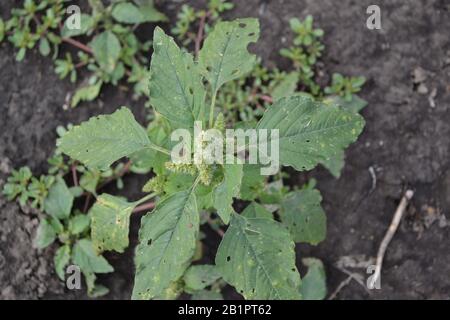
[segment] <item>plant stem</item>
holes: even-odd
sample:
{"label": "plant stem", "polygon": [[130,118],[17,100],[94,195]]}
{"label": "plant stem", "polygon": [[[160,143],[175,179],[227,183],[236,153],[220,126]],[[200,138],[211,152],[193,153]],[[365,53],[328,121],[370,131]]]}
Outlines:
{"label": "plant stem", "polygon": [[154,202],[150,202],[148,203],[137,207],[131,212],[135,213],[139,213],[141,212],[150,210],[154,208],[155,207],[155,203]]}
{"label": "plant stem", "polygon": [[84,44],[78,41],[71,38],[61,38],[62,41],[70,44],[90,54],[94,54],[93,53],[92,49],[87,46]]}
{"label": "plant stem", "polygon": [[165,154],[170,156],[171,155],[170,151],[162,147],[160,147],[152,143],[149,147],[150,148]]}
{"label": "plant stem", "polygon": [[72,177],[73,179],[74,186],[78,187],[79,185],[78,180],[76,167],[76,163],[73,163],[71,166]]}
{"label": "plant stem", "polygon": [[139,200],[135,202],[136,205],[140,205],[145,202],[157,196],[159,194],[157,193],[152,193],[145,196]]}
{"label": "plant stem", "polygon": [[195,58],[198,59],[198,55],[200,50],[200,45],[203,38],[203,36],[205,25],[206,19],[209,14],[210,13],[206,12],[201,16],[200,21],[198,32],[195,41]]}
{"label": "plant stem", "polygon": [[214,117],[214,108],[216,100],[217,92],[217,90],[216,90],[213,95],[212,98],[210,108],[209,124],[209,128],[211,128],[213,127]]}

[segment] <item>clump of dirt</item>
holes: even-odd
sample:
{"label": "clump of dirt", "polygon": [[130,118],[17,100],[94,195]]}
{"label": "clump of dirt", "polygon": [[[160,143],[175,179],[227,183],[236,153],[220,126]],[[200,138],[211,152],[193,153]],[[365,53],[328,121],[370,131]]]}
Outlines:
{"label": "clump of dirt", "polygon": [[[363,75],[369,79],[361,95],[370,103],[363,113],[367,123],[363,135],[346,153],[347,160],[341,179],[335,179],[323,169],[319,168],[308,175],[296,174],[291,180],[301,183],[308,177],[315,177],[324,199],[323,204],[328,216],[328,238],[316,247],[301,245],[297,247],[298,266],[302,257],[313,256],[323,259],[327,272],[329,293],[348,277],[336,267],[343,257],[374,257],[398,203],[406,187],[414,189],[415,195],[404,220],[387,250],[383,267],[380,290],[369,291],[353,280],[338,293],[337,299],[418,299],[450,298],[450,257],[448,253],[450,229],[439,222],[450,214],[450,47],[450,12],[446,1],[380,1],[382,30],[366,29],[367,9],[371,1],[293,0],[265,1],[234,1],[236,6],[227,18],[254,16],[261,20],[261,41],[254,47],[266,65],[279,65],[289,69],[289,63],[276,53],[290,37],[288,19],[312,14],[319,26],[325,30],[326,51],[321,63],[321,82],[326,83],[333,71],[349,75]],[[46,159],[53,153],[57,125],[81,122],[93,115],[112,112],[121,105],[128,105],[142,122],[146,118],[142,102],[131,101],[129,93],[109,87],[102,93],[100,100],[66,112],[62,108],[67,93],[75,89],[70,83],[58,79],[49,60],[30,52],[23,63],[14,62],[14,51],[8,43],[3,42],[0,49],[0,187],[4,182],[11,168],[27,165],[36,173],[45,173]],[[32,212],[24,213],[15,203],[9,203],[0,195],[0,299],[73,298],[86,298],[82,292],[68,292],[53,272],[53,247],[40,252],[31,248],[38,217]],[[140,216],[132,219],[131,246],[123,255],[107,255],[117,271],[100,279],[112,291],[106,298],[125,299],[130,297],[133,280],[133,247],[136,243]],[[137,198],[144,178],[127,177],[125,183],[129,184],[127,196]],[[166,1],[165,10],[173,20],[173,10],[181,4],[177,1]],[[5,17],[15,1],[1,1],[0,14]],[[364,281],[369,276],[363,268],[355,268]],[[231,290],[227,290],[226,298],[238,297]],[[212,233],[207,233],[213,243],[218,241]],[[213,250],[207,249],[207,256],[213,258]],[[430,224],[433,213],[437,220]],[[204,2],[194,1],[195,6]]]}

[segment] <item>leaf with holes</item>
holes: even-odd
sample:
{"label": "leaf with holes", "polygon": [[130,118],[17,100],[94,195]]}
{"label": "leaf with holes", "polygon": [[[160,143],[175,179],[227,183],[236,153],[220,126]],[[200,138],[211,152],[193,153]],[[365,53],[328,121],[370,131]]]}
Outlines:
{"label": "leaf with holes", "polygon": [[257,41],[259,37],[259,23],[257,19],[249,18],[245,19],[239,19],[229,22],[218,22],[205,41],[202,49],[199,54],[199,64],[203,73],[210,84],[213,93],[217,92],[222,85],[227,82],[235,79],[241,77],[252,70],[256,61],[256,56],[248,52],[247,48],[249,44]]}
{"label": "leaf with holes", "polygon": [[193,128],[195,120],[203,120],[205,114],[204,111],[206,91],[204,89],[200,75],[197,71],[197,67],[193,60],[192,55],[183,51],[179,48],[171,37],[167,36],[161,28],[157,27],[154,32],[153,45],[154,43],[154,52],[152,56],[150,71],[150,97],[152,106],[160,113],[169,120],[174,127]]}
{"label": "leaf with holes", "polygon": [[138,151],[152,146],[146,132],[136,121],[132,113],[128,108],[123,107],[110,115],[105,115],[94,117],[78,126],[75,126],[58,140],[58,147],[62,152],[92,168],[107,169],[114,161]]}
{"label": "leaf with holes", "polygon": [[319,191],[315,189],[303,189],[289,194],[283,199],[280,214],[282,223],[285,224],[291,233],[295,242],[305,242],[315,245],[324,240],[326,236],[326,216],[321,206],[322,197]]}
{"label": "leaf with holes", "polygon": [[[302,95],[298,95],[280,99],[267,109],[257,126],[257,129],[279,129],[279,155],[281,164],[291,166],[300,171],[313,169],[319,162],[327,160],[356,140],[364,126],[364,120],[360,115],[342,109],[336,106],[328,106]],[[272,135],[268,135],[267,145],[268,149],[273,142]]]}
{"label": "leaf with holes", "polygon": [[299,299],[300,277],[295,265],[295,257],[294,244],[288,231],[279,223],[271,219],[263,218],[248,218],[233,213],[230,225],[225,234],[219,247],[216,257],[216,265],[224,280],[234,287],[247,299]]}
{"label": "leaf with holes", "polygon": [[134,203],[130,203],[118,197],[107,194],[102,194],[97,199],[97,201],[91,209],[89,213],[91,216],[91,236],[94,247],[99,253],[105,250],[113,250],[121,253],[128,247],[129,241],[129,232],[130,216],[136,205]]}
{"label": "leaf with holes", "polygon": [[150,299],[159,295],[175,281],[181,277],[189,265],[191,259],[195,253],[197,236],[199,231],[199,215],[194,191],[191,189],[173,194],[159,202],[153,212],[143,217],[139,234],[139,244],[136,249],[135,259],[136,271],[132,299]]}

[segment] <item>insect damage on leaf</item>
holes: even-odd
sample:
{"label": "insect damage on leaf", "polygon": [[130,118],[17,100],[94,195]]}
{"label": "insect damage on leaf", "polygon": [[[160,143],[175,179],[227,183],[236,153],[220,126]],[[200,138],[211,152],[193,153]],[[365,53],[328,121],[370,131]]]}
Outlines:
{"label": "insect damage on leaf", "polygon": [[132,113],[128,108],[123,107],[110,115],[104,115],[92,118],[78,126],[74,127],[59,139],[57,145],[62,152],[92,168],[106,169],[115,161],[145,148],[150,147],[151,143],[146,132],[136,121]]}
{"label": "insect damage on leaf", "polygon": [[191,259],[195,252],[197,236],[199,229],[199,217],[195,195],[192,189],[173,194],[158,203],[154,211],[143,217],[139,234],[139,244],[136,249],[135,259],[136,271],[132,299],[150,299],[159,295],[173,282],[180,278],[189,265]]}
{"label": "insect damage on leaf", "polygon": [[128,247],[129,241],[128,237],[129,229],[130,216],[136,204],[126,202],[120,198],[107,194],[102,194],[97,199],[97,201],[91,209],[89,213],[91,216],[91,235],[94,246],[99,253],[105,250],[114,250],[121,253]]}

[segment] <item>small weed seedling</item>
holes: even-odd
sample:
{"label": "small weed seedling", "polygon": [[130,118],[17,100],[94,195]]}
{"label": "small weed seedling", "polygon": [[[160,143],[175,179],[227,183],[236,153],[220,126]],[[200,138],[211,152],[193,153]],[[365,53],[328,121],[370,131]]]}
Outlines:
{"label": "small weed seedling", "polygon": [[[111,84],[116,85],[124,79],[133,85],[134,97],[147,96],[148,92],[147,85],[148,71],[145,66],[149,64],[146,54],[151,46],[151,41],[141,42],[135,34],[137,27],[142,24],[168,20],[165,16],[156,10],[152,1],[141,0],[127,1],[114,1],[108,6],[103,5],[103,1],[93,0],[88,1],[90,8],[90,14],[77,12],[77,17],[66,14],[66,10],[71,6],[66,0],[47,0],[41,1],[25,0],[22,8],[16,8],[12,10],[10,19],[4,22],[0,17],[0,42],[6,37],[18,50],[15,60],[22,61],[25,57],[27,51],[37,46],[44,57],[52,55],[55,65],[55,70],[61,79],[68,77],[75,84],[79,72],[83,69],[89,72],[88,80],[81,84],[72,97],[70,103],[73,108],[82,101],[91,101],[97,98],[104,84]],[[76,55],[68,52],[61,56],[61,44],[68,44],[76,48]],[[69,25],[70,19],[79,19],[79,27],[74,28]],[[82,43],[81,39],[88,44]]]}

